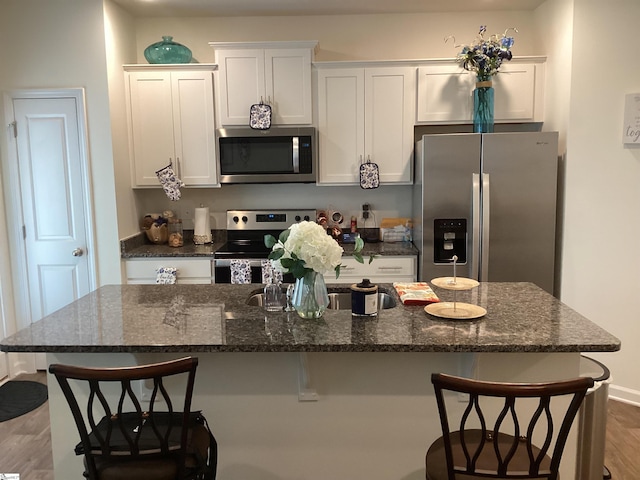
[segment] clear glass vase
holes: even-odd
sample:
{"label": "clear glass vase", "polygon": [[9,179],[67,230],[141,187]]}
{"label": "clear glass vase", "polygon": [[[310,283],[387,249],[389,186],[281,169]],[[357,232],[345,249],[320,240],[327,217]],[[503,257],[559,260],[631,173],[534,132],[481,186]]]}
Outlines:
{"label": "clear glass vase", "polygon": [[494,133],[494,91],[491,80],[480,77],[478,77],[473,95],[473,121],[475,133]]}
{"label": "clear glass vase", "polygon": [[329,304],[329,299],[326,286],[323,275],[314,271],[306,273],[304,277],[297,279],[295,284],[291,302],[297,313],[301,317],[307,319],[315,319],[321,317]]}

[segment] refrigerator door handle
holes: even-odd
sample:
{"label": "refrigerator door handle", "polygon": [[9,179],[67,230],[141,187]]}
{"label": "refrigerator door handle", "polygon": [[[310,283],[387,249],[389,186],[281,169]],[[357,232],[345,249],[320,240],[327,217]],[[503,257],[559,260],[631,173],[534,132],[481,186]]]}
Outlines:
{"label": "refrigerator door handle", "polygon": [[470,276],[474,279],[479,279],[480,244],[481,226],[481,207],[480,184],[480,174],[474,173],[472,176],[472,239],[471,252],[471,263]]}
{"label": "refrigerator door handle", "polygon": [[482,230],[481,253],[481,259],[480,268],[481,268],[479,281],[485,282],[488,281],[489,273],[489,259],[490,237],[490,175],[485,172],[482,176]]}

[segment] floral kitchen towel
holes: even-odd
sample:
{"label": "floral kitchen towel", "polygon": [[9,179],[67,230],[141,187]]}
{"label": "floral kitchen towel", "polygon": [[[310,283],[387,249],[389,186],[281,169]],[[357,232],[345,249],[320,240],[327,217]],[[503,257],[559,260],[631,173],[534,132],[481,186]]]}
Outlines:
{"label": "floral kitchen towel", "polygon": [[250,261],[245,259],[230,259],[231,279],[231,284],[247,284],[251,283],[251,272]]}
{"label": "floral kitchen towel", "polygon": [[177,176],[172,167],[171,162],[169,165],[157,171],[156,174],[167,196],[171,200],[176,201],[181,198],[181,194],[180,187],[184,186],[184,184]]}
{"label": "floral kitchen towel", "polygon": [[177,267],[168,267],[160,266],[156,271],[157,275],[156,278],[156,284],[175,284],[177,279]]}
{"label": "floral kitchen towel", "polygon": [[360,185],[362,189],[373,189],[378,188],[380,184],[379,173],[379,168],[377,164],[369,161],[368,162],[360,165]]}
{"label": "floral kitchen towel", "polygon": [[435,294],[427,282],[411,282],[409,283],[393,283],[394,286],[404,305],[426,305],[431,303],[435,303],[440,301],[436,294]]}
{"label": "floral kitchen towel", "polygon": [[272,111],[270,105],[264,104],[261,100],[260,104],[255,104],[250,107],[250,126],[252,129],[265,130],[269,129],[271,126],[271,121]]}
{"label": "floral kitchen towel", "polygon": [[268,259],[261,259],[262,279],[262,283],[266,284],[270,284],[272,283],[277,284],[282,283],[283,279],[283,273],[279,270],[274,267],[272,261]]}

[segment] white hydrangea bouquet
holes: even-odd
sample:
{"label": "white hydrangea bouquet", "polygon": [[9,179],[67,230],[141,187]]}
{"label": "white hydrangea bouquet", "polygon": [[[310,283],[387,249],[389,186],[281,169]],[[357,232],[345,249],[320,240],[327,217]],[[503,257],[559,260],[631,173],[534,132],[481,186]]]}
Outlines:
{"label": "white hydrangea bouquet", "polygon": [[[304,221],[294,224],[286,230],[281,232],[277,240],[271,235],[265,235],[264,240],[265,245],[272,250],[268,258],[274,261],[274,266],[284,273],[292,273],[295,278],[301,278],[312,271],[323,274],[335,271],[337,279],[340,273],[342,255],[344,250],[326,231],[322,226],[314,222]],[[361,252],[364,246],[364,241],[358,237],[355,244],[353,256],[358,262],[363,263]],[[369,263],[374,258],[370,257]]]}

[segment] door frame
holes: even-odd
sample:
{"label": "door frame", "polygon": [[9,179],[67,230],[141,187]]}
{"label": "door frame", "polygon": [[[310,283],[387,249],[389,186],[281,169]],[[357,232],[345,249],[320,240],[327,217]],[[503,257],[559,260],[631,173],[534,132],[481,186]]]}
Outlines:
{"label": "door frame", "polygon": [[[5,302],[14,301],[15,318],[5,319],[7,336],[32,324],[25,245],[23,234],[24,223],[19,175],[17,143],[12,126],[14,119],[13,100],[18,99],[42,99],[53,98],[58,99],[71,98],[75,99],[78,124],[80,164],[85,211],[84,227],[86,231],[86,251],[89,273],[89,291],[96,289],[96,256],[94,251],[95,241],[93,214],[93,199],[91,183],[85,93],[84,88],[64,88],[60,89],[26,89],[10,90],[4,93],[4,116],[7,127],[7,145],[8,157],[2,164],[3,188],[5,193],[7,225],[15,225],[19,228],[7,228],[11,268],[11,275],[13,298],[2,297]],[[46,368],[45,355],[32,353],[9,354],[9,376],[12,377],[20,373],[33,373],[38,368]]]}

